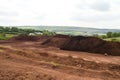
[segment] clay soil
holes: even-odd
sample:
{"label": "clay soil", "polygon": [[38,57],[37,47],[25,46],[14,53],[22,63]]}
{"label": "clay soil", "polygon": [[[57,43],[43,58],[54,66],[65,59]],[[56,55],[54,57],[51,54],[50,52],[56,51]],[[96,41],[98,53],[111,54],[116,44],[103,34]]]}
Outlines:
{"label": "clay soil", "polygon": [[[47,37],[43,36],[45,37],[37,38],[34,37],[35,40],[20,40],[17,38],[18,40],[15,39],[15,38],[8,41],[0,41],[0,80],[120,80],[120,56],[109,56],[111,55],[106,56],[102,54],[93,54],[88,52],[68,51],[62,50],[58,47],[65,43],[63,42],[69,37],[64,36],[65,38],[63,39],[63,36],[58,36],[60,37],[55,38],[51,37]],[[60,43],[59,46],[54,45],[54,47],[49,45],[50,46],[44,45],[42,45],[46,43],[45,41],[49,39],[50,40],[52,39],[56,41],[54,42],[59,42],[58,39],[64,40],[63,41],[61,45]]]}

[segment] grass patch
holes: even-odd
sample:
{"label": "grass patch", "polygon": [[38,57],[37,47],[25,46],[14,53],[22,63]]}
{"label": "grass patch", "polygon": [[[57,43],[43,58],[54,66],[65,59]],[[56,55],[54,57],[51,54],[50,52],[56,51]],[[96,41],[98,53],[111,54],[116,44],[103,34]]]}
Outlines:
{"label": "grass patch", "polygon": [[0,34],[0,40],[4,40],[9,39],[18,35],[14,34]]}
{"label": "grass patch", "polygon": [[108,38],[104,39],[106,41],[111,41],[116,42],[120,42],[120,37],[116,37],[112,38]]}

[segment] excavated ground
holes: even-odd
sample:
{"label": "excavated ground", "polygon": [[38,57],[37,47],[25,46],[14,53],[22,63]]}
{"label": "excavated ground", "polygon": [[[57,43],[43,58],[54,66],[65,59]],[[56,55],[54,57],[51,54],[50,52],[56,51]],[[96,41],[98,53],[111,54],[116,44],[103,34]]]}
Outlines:
{"label": "excavated ground", "polygon": [[36,41],[30,40],[24,40],[20,41],[18,40],[12,39],[8,41],[0,41],[0,80],[119,80],[120,78],[120,56],[107,56],[100,54],[94,54],[86,52],[67,51],[61,50],[57,47],[53,47],[49,45],[50,46],[45,45],[41,45],[41,43],[42,43],[48,39],[48,37],[43,37],[43,38]]}

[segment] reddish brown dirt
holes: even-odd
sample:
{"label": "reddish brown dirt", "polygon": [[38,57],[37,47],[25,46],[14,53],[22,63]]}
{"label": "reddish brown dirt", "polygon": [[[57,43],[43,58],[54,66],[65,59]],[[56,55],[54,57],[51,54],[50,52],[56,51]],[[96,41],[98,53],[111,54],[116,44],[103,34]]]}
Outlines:
{"label": "reddish brown dirt", "polygon": [[[46,38],[44,37],[43,39],[36,41],[20,41],[16,40],[12,41],[1,41],[0,44],[0,80],[119,80],[120,78],[120,57],[118,56],[106,56],[99,54],[91,54],[86,52],[82,52],[68,51],[60,50],[59,48],[48,46],[40,45]],[[57,36],[57,38],[61,38],[59,37]]]}
{"label": "reddish brown dirt", "polygon": [[48,39],[41,44],[43,45],[52,46],[60,48],[61,46],[62,48],[62,45],[66,43],[66,42],[69,38],[69,36],[65,35],[57,35],[55,36],[54,36]]}

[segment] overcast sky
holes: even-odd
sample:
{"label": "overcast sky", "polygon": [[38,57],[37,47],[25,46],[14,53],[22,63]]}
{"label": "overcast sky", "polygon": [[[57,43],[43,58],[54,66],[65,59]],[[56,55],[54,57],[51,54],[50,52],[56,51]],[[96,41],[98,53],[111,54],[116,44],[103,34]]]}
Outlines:
{"label": "overcast sky", "polygon": [[10,26],[8,25],[35,25],[60,26],[72,26],[85,27],[104,28],[113,28],[120,29],[120,0],[0,0],[0,25]]}

